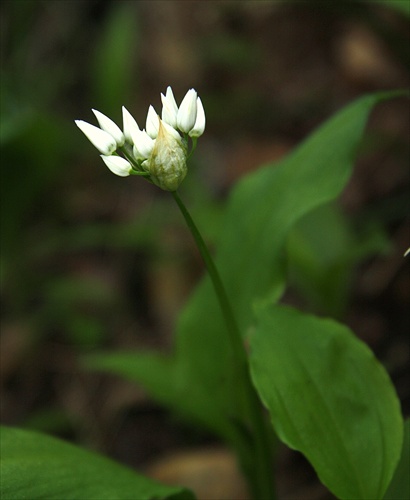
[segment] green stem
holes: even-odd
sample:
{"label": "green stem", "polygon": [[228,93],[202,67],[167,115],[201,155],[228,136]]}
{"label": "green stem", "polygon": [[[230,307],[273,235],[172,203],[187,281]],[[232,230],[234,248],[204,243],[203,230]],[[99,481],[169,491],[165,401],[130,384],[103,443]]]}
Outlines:
{"label": "green stem", "polygon": [[234,366],[234,379],[237,384],[242,384],[244,398],[246,398],[245,405],[250,423],[252,439],[250,450],[252,457],[242,457],[242,462],[255,498],[257,500],[274,500],[275,494],[273,485],[272,452],[270,445],[271,441],[264,417],[262,413],[259,399],[250,378],[247,356],[240,331],[224,286],[214,262],[200,233],[187,209],[176,191],[172,194],[192,234],[206,266],[218,299],[228,332]]}
{"label": "green stem", "polygon": [[215,265],[209,253],[206,245],[201,235],[187,209],[176,191],[171,193],[179,207],[192,234],[203,259],[213,284],[217,296],[220,303],[221,309],[226,323],[231,345],[237,364],[243,365],[246,360],[246,353],[242,341],[239,329],[223,284]]}

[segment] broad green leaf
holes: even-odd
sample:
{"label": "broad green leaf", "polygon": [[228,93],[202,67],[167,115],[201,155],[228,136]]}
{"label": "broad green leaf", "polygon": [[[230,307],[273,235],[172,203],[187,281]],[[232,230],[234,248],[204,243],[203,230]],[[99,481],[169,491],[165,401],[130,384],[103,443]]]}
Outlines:
{"label": "broad green leaf", "polygon": [[392,480],[384,497],[385,500],[408,500],[410,497],[410,419],[406,419],[404,427],[404,437],[401,458]]}
{"label": "broad green leaf", "polygon": [[193,500],[193,494],[181,488],[165,486],[145,477],[138,475],[131,470],[106,458],[43,434],[9,427],[1,427],[1,499],[6,500],[38,499],[73,500],[83,499],[92,500],[158,500],[162,499],[185,500]]}
{"label": "broad green leaf", "polygon": [[251,336],[251,371],[254,382],[265,405],[269,410],[273,426],[279,438],[290,447],[303,453],[314,467],[320,479],[338,498],[351,499],[375,500],[383,497],[397,465],[402,447],[403,427],[399,401],[387,373],[368,347],[351,333],[348,328],[332,320],[314,317],[283,306],[270,306],[259,309],[257,324]]}
{"label": "broad green leaf", "polygon": [[[369,113],[377,103],[395,96],[397,93],[379,93],[361,98],[342,110],[321,127],[287,158],[277,164],[269,164],[244,178],[233,190],[222,225],[216,261],[244,336],[253,322],[253,303],[278,300],[287,281],[284,251],[289,232],[296,222],[313,209],[336,198],[340,193],[348,180]],[[134,353],[134,367],[129,355],[123,358],[118,354],[97,354],[88,359],[94,369],[100,369],[125,375],[132,380],[140,380],[156,399],[166,404],[171,400],[184,413],[201,422],[207,421],[208,427],[219,433],[223,428],[231,430],[221,435],[230,440],[236,433],[235,421],[240,420],[245,410],[241,407],[239,388],[233,376],[231,353],[219,307],[209,280],[205,277],[192,295],[178,323],[175,355],[161,371],[162,359],[157,362],[158,373],[151,369],[144,373],[140,370],[139,353]],[[122,358],[127,366],[127,370],[122,368]],[[203,408],[213,408],[205,413]]]}

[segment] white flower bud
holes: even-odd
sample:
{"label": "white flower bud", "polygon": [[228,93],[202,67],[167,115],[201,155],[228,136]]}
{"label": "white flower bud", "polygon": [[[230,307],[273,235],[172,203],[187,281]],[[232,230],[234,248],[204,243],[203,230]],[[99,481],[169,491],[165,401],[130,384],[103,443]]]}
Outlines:
{"label": "white flower bud", "polygon": [[159,118],[155,110],[152,105],[150,105],[147,116],[146,123],[146,131],[149,136],[153,139],[157,138],[159,126]]}
{"label": "white flower bud", "polygon": [[125,138],[128,143],[132,143],[132,131],[136,131],[136,130],[140,131],[140,129],[135,119],[134,118],[124,106],[122,107],[123,121],[123,130]]}
{"label": "white flower bud", "polygon": [[187,93],[182,101],[178,111],[177,118],[177,123],[178,127],[182,132],[189,133],[194,126],[196,121],[197,113],[197,94],[194,89],[190,89]]}
{"label": "white flower bud", "polygon": [[86,136],[95,147],[104,155],[111,155],[117,148],[117,144],[113,136],[109,133],[99,128],[84,121],[80,120],[75,120],[75,123]]}
{"label": "white flower bud", "polygon": [[131,164],[125,159],[121,157],[113,155],[110,156],[100,155],[104,162],[110,170],[110,171],[119,176],[124,177],[129,176],[132,170]]}
{"label": "white flower bud", "polygon": [[[187,167],[186,163],[187,157],[187,153],[180,136],[174,129],[160,120],[158,135],[150,157],[148,160],[148,169],[152,182],[167,191],[175,191],[179,186],[185,177],[187,172]],[[175,136],[174,131],[178,135],[179,139]]]}
{"label": "white flower bud", "polygon": [[162,113],[162,120],[166,123],[175,128],[177,127],[177,117],[178,109],[172,90],[170,86],[168,86],[165,97],[162,93],[161,98],[163,106]]}
{"label": "white flower bud", "polygon": [[205,118],[205,114],[203,106],[200,98],[198,96],[197,101],[197,115],[196,120],[194,126],[189,132],[189,136],[192,137],[196,138],[200,136],[204,133],[206,120]]}
{"label": "white flower bud", "polygon": [[134,145],[133,152],[136,159],[140,160],[148,158],[152,151],[154,146],[155,141],[144,131],[136,130],[132,130],[132,141]]}
{"label": "white flower bud", "polygon": [[101,129],[107,132],[114,138],[116,142],[118,147],[120,147],[124,144],[125,140],[124,134],[121,130],[112,120],[102,113],[96,110],[92,109],[93,112],[97,119]]}

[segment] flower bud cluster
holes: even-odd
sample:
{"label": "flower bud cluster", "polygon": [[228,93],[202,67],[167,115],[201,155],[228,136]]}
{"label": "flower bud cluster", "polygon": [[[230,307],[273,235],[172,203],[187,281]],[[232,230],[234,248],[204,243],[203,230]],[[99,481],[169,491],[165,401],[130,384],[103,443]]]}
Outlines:
{"label": "flower bud cluster", "polygon": [[[75,120],[76,124],[99,151],[103,160],[108,168],[115,174],[124,177],[131,175],[142,175],[161,188],[168,191],[175,191],[186,176],[187,170],[187,159],[195,147],[197,138],[203,134],[205,127],[205,113],[201,100],[194,89],[189,89],[178,108],[171,87],[168,87],[165,94],[161,94],[162,107],[161,118],[152,106],[149,107],[145,125],[145,129],[141,129],[133,117],[126,108],[122,106],[123,122],[123,131],[112,120],[97,110],[93,110],[98,122],[99,128],[81,120]],[[192,150],[188,152],[189,139],[191,139]]]}

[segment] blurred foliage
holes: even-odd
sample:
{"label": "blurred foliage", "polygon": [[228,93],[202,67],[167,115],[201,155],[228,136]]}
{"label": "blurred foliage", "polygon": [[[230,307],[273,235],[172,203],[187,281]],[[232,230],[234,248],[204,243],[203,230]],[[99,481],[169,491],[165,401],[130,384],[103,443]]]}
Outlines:
{"label": "blurred foliage", "polygon": [[114,118],[120,118],[120,103],[130,102],[131,95],[135,95],[138,91],[139,82],[138,75],[133,66],[133,54],[138,50],[139,36],[139,28],[135,11],[125,2],[121,2],[113,9],[97,41],[94,59],[91,69],[91,85],[90,100],[95,108]]}
{"label": "blurred foliage", "polygon": [[353,281],[353,274],[356,266],[367,257],[375,254],[388,253],[390,246],[386,235],[381,227],[362,227],[360,233],[352,227],[352,223],[336,205],[327,205],[312,212],[302,219],[291,233],[288,244],[290,282],[298,289],[310,306],[309,309],[337,318],[344,318],[347,309]]}
{"label": "blurred foliage", "polygon": [[377,0],[377,2],[389,8],[394,9],[409,16],[410,16],[410,4],[408,1],[404,0]]}

